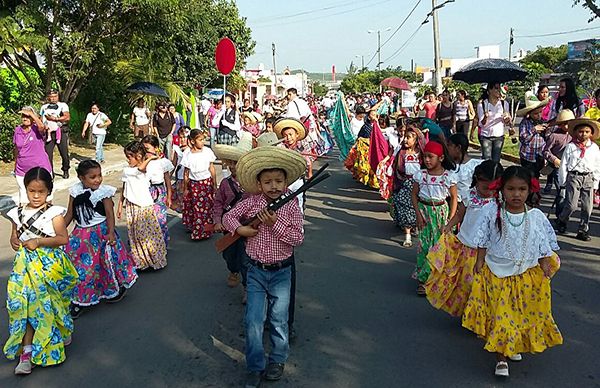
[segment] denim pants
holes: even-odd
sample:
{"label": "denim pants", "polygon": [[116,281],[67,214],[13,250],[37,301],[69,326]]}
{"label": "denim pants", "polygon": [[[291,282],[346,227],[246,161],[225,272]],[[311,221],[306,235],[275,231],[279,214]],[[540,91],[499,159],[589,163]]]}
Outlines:
{"label": "denim pants", "polygon": [[95,139],[95,147],[96,151],[95,153],[96,157],[95,157],[97,162],[101,162],[104,161],[103,145],[106,137],[106,133],[102,135],[94,135]]}
{"label": "denim pants", "polygon": [[225,260],[228,270],[233,273],[241,273],[242,277],[242,283],[245,288],[247,284],[247,275],[248,257],[245,251],[245,238],[239,238],[236,242],[223,251],[223,259]]}
{"label": "denim pants", "polygon": [[247,302],[245,316],[246,344],[245,351],[247,370],[251,372],[260,372],[265,370],[266,364],[263,341],[264,320],[268,318],[271,349],[269,356],[269,363],[286,363],[289,352],[288,329],[288,310],[290,299],[291,275],[291,266],[274,271],[266,271],[249,264],[247,275]]}
{"label": "denim pants", "polygon": [[173,136],[174,135],[170,134],[168,136],[164,138],[158,137],[159,141],[159,145],[163,153],[165,158],[170,160],[172,158],[173,154]]}
{"label": "denim pants", "polygon": [[496,162],[500,162],[501,156],[501,152],[503,147],[504,141],[504,136],[494,137],[486,137],[480,136],[479,140],[481,147],[482,159],[487,160],[492,160]]}

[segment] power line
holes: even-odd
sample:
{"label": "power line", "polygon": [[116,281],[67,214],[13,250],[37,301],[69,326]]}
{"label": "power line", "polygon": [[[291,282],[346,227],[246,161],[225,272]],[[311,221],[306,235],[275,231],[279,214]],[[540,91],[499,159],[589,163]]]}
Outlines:
{"label": "power line", "polygon": [[401,28],[406,22],[414,12],[422,0],[418,0],[410,12],[406,17],[391,35],[388,39],[381,44],[381,47],[384,47],[394,36]]}
{"label": "power line", "polygon": [[533,35],[517,35],[514,37],[519,38],[530,38],[543,37],[561,35],[579,32],[588,31],[593,30],[600,29],[600,26],[596,27],[594,27],[578,29],[575,30],[558,32],[541,34]]}
{"label": "power line", "polygon": [[286,14],[280,15],[276,15],[268,16],[256,19],[250,21],[254,23],[258,23],[266,21],[271,21],[274,19],[285,19],[303,15],[332,9],[340,7],[346,7],[355,4],[359,3],[363,3],[363,1],[357,1],[350,3],[346,1],[341,2],[332,4],[328,6],[316,9],[304,11],[292,14],[284,15]]}
{"label": "power line", "polygon": [[399,55],[408,45],[420,30],[425,23],[423,23],[419,25],[419,26],[408,39],[404,42],[402,46],[398,49],[389,57],[384,60],[384,62],[387,62],[393,59]]}

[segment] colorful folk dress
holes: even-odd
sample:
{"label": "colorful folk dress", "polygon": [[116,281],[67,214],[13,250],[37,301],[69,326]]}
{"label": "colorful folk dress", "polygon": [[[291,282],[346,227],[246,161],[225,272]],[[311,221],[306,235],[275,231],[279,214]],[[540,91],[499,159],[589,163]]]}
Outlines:
{"label": "colorful folk dress", "polygon": [[174,168],[173,164],[167,158],[162,158],[160,159],[149,161],[146,171],[146,175],[150,180],[150,193],[154,202],[154,208],[164,238],[165,244],[168,248],[169,237],[167,213],[167,189],[165,181],[165,174],[169,174]]}
{"label": "colorful folk dress", "polygon": [[73,208],[72,213],[76,224],[65,249],[76,269],[78,274],[78,282],[75,288],[72,302],[77,305],[86,306],[98,304],[101,299],[110,299],[117,296],[122,287],[129,288],[135,283],[137,276],[133,259],[122,242],[116,230],[114,232],[116,240],[114,245],[109,245],[107,240],[108,228],[106,213],[103,200],[114,196],[116,188],[102,184],[97,190],[85,189],[81,183],[78,183],[70,189],[70,194]]}
{"label": "colorful folk dress", "polygon": [[[18,357],[22,351],[22,343],[28,324],[35,330],[32,346],[32,364],[46,366],[59,364],[65,361],[65,341],[69,341],[73,330],[73,323],[69,310],[73,288],[76,284],[78,275],[65,252],[61,248],[41,247],[31,251],[21,246],[17,252],[7,286],[7,305],[9,328],[9,337],[4,347],[4,352],[7,358],[12,360]],[[13,208],[8,215],[16,227],[19,240],[23,242],[31,239],[57,236],[53,227],[53,219],[58,216],[64,216],[66,209],[58,206],[50,206],[46,209]]]}
{"label": "colorful folk dress", "polygon": [[[538,209],[529,209],[519,214],[512,214],[498,207],[494,202],[484,206],[481,211],[478,233],[475,240],[478,247],[486,248],[485,264],[480,273],[474,275],[471,293],[463,314],[462,325],[486,341],[484,350],[510,356],[520,353],[539,353],[550,347],[562,344],[563,338],[552,316],[550,277],[546,276],[539,263],[542,258],[550,258],[549,276],[553,276],[560,266],[560,260],[555,252],[559,249],[554,230],[545,215]],[[497,225],[500,220],[501,230]]]}
{"label": "colorful folk dress", "polygon": [[210,172],[210,166],[216,159],[216,157],[210,148],[205,147],[199,151],[186,153],[181,163],[182,166],[189,170],[189,179],[187,195],[184,200],[183,223],[190,232],[192,240],[201,240],[210,238],[213,232],[212,229],[213,222],[212,215],[215,191],[214,186],[214,182]]}
{"label": "colorful folk dress", "polygon": [[412,202],[413,175],[421,169],[420,159],[419,154],[409,154],[402,150],[396,155],[397,165],[394,174],[394,191],[391,198],[392,214],[396,226],[403,228],[414,228],[416,225],[416,214]]}

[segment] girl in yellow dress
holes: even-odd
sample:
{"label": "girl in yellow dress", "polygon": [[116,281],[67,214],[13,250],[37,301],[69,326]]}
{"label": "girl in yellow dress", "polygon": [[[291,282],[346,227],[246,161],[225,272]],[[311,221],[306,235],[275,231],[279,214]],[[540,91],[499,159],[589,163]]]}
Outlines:
{"label": "girl in yellow dress", "polygon": [[[470,294],[473,280],[473,270],[477,257],[477,246],[475,239],[478,229],[477,220],[483,206],[495,200],[493,193],[489,188],[489,184],[502,174],[503,168],[500,163],[489,160],[478,165],[470,178],[472,181],[471,188],[463,194],[455,215],[444,228],[443,233],[436,245],[430,249],[427,258],[431,269],[431,273],[425,285],[428,301],[436,308],[441,309],[453,316],[461,316]],[[453,233],[454,228],[460,224],[458,236]]]}
{"label": "girl in yellow dress", "polygon": [[552,316],[550,279],[559,268],[559,259],[555,252],[559,249],[554,230],[545,215],[539,209],[527,207],[526,200],[531,192],[539,192],[539,184],[530,171],[519,166],[511,166],[505,170],[501,178],[490,185],[490,189],[499,189],[503,201],[486,205],[481,209],[476,240],[478,252],[472,289],[462,319],[462,325],[486,341],[484,349],[496,353],[497,361],[495,371],[496,376],[508,377],[509,373],[507,360],[520,361],[524,352],[539,353],[550,347],[562,344],[563,338]]}

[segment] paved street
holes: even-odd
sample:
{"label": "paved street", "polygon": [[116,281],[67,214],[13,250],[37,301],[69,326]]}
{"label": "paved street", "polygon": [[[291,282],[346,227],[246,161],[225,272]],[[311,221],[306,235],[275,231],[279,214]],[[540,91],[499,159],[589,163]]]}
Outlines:
{"label": "paved street", "polygon": [[[511,376],[506,384],[493,377],[494,356],[482,350],[483,343],[460,326],[460,321],[433,309],[425,299],[415,296],[415,281],[410,279],[416,251],[399,247],[400,233],[393,225],[378,194],[355,183],[339,162],[335,161],[330,169],[334,176],[311,193],[308,201],[305,244],[297,251],[298,273],[297,343],[293,345],[283,381],[263,384],[267,387],[390,387],[414,386],[491,387],[496,386],[541,387],[600,387],[600,306],[597,301],[600,290],[600,219],[597,209],[593,216],[592,243],[583,244],[572,237],[560,237],[562,269],[553,281],[553,308],[555,318],[565,338],[565,344],[537,356],[525,355],[523,363],[511,365]],[[116,305],[102,304],[81,316],[76,322],[73,344],[67,349],[67,361],[59,367],[35,369],[30,377],[13,376],[15,361],[0,361],[0,387],[236,387],[242,384],[244,376],[241,289],[232,290],[225,286],[226,268],[221,257],[215,253],[212,242],[190,242],[176,217],[172,221],[168,267],[160,272],[143,274],[124,300]],[[5,287],[12,260],[12,251],[8,244],[9,222],[3,218],[0,222],[0,300],[5,300]],[[3,306],[0,315],[0,343],[7,339],[7,311]],[[104,181],[119,186],[119,174],[113,174]],[[64,190],[58,196],[56,204],[67,203]]]}

